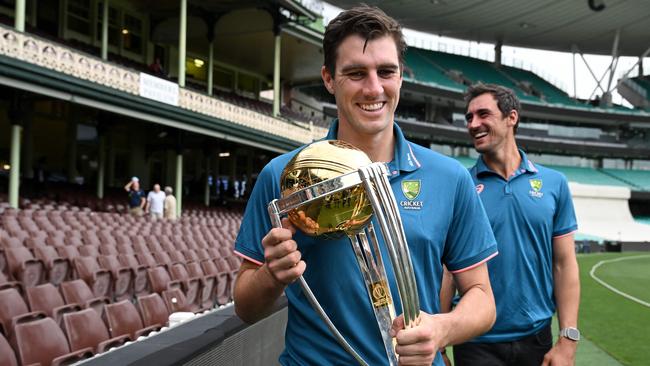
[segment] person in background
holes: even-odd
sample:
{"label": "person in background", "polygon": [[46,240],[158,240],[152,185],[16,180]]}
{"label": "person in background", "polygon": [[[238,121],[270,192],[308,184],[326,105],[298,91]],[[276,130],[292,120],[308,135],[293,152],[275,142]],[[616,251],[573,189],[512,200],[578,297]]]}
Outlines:
{"label": "person in background", "polygon": [[139,179],[136,177],[132,177],[132,178],[124,187],[124,188],[128,195],[128,203],[129,211],[132,215],[137,216],[142,216],[144,211],[144,207],[146,203],[144,190],[143,192],[140,187]]}
{"label": "person in background", "polygon": [[152,192],[150,191],[147,197],[147,203],[145,207],[145,213],[149,213],[154,221],[163,217],[164,201],[166,197],[165,193],[161,191],[159,184],[154,184]]}
{"label": "person in background", "polygon": [[170,220],[174,220],[177,218],[176,211],[176,199],[173,195],[173,190],[170,186],[166,186],[164,190],[165,196],[164,200],[163,205],[164,218]]}
{"label": "person in background", "polygon": [[[499,256],[488,263],[489,273],[497,308],[497,321],[490,331],[466,343],[454,346],[455,365],[498,366],[546,366],[573,365],[580,333],[577,328],[580,293],[579,272],[575,254],[573,233],[577,230],[576,218],[567,180],[561,173],[533,162],[517,144],[515,137],[520,115],[520,102],[513,91],[502,86],[489,84],[477,84],[469,87],[465,95],[467,129],[476,150],[481,154],[476,163],[470,170],[477,191],[488,215],[499,247]],[[442,281],[446,284],[441,293],[441,309],[451,310],[451,281]],[[556,344],[552,344],[551,319],[557,309],[560,336]]]}

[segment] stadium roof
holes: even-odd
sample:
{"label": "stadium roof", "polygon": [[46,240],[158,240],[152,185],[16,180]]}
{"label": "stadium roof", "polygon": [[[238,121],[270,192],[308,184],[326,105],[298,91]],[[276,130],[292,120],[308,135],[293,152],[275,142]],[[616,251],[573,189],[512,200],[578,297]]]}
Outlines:
{"label": "stadium roof", "polygon": [[[489,43],[502,42],[504,45],[570,52],[575,44],[583,53],[598,54],[611,54],[616,33],[620,29],[619,54],[625,56],[640,56],[650,45],[648,34],[650,27],[650,1],[644,0],[444,0],[367,0],[366,3],[380,7],[387,13],[396,18],[407,28],[437,35]],[[326,0],[337,7],[348,8],[360,3],[356,0]]]}

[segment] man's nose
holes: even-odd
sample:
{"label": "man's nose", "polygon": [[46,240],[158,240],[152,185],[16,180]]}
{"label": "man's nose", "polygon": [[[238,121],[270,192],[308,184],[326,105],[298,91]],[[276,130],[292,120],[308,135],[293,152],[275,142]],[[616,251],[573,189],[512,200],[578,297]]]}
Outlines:
{"label": "man's nose", "polygon": [[383,92],[383,87],[380,79],[376,72],[370,72],[367,77],[365,81],[364,88],[364,95],[371,97],[375,97],[379,95]]}

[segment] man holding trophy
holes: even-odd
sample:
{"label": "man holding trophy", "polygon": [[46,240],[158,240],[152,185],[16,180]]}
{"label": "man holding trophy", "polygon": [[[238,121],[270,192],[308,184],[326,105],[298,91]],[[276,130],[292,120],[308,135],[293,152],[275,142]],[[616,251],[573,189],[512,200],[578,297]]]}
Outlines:
{"label": "man holding trophy", "polygon": [[[402,80],[404,43],[400,25],[376,7],[361,6],[340,13],[327,27],[323,41],[324,63],[321,73],[326,89],[335,96],[338,114],[325,140],[274,158],[260,173],[249,201],[235,246],[235,253],[244,258],[235,287],[235,310],[246,322],[254,322],[268,315],[275,301],[285,292],[289,303],[285,347],[279,362],[284,365],[421,365],[443,365],[438,348],[462,342],[488,331],[495,319],[495,308],[486,262],[497,254],[495,239],[468,172],[456,161],[407,141],[394,120]],[[453,312],[439,315],[439,291],[444,264],[453,273],[463,297]],[[392,266],[383,267],[382,258],[390,258]],[[404,312],[396,317],[394,306]]]}

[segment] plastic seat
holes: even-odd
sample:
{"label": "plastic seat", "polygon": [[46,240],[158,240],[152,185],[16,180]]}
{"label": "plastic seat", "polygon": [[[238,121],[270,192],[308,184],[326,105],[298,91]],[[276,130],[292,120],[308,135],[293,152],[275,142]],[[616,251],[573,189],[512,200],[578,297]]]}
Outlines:
{"label": "plastic seat", "polygon": [[50,246],[46,246],[44,247],[38,247],[34,249],[35,254],[38,259],[42,260],[48,272],[48,279],[50,283],[57,285],[71,277],[72,273],[72,268],[70,260],[66,258],[62,258],[57,252],[55,248]]}
{"label": "plastic seat", "polygon": [[136,258],[133,254],[122,254],[118,256],[118,259],[123,266],[129,267],[132,271],[134,275],[133,281],[133,290],[136,296],[144,294],[149,292],[148,289],[147,267],[139,263]]}
{"label": "plastic seat", "polygon": [[74,261],[78,276],[90,286],[95,296],[110,296],[111,284],[112,283],[111,274],[108,270],[102,269],[98,264],[96,259],[92,257],[79,257]]}
{"label": "plastic seat", "polygon": [[80,256],[80,254],[78,250],[78,247],[73,245],[66,245],[68,246],[60,247],[56,247],[56,249],[59,254],[62,258],[66,258],[70,260],[74,260],[76,258]]}
{"label": "plastic seat", "polygon": [[96,258],[100,255],[99,250],[99,246],[91,245],[84,245],[78,248],[79,253],[81,256],[92,257]]}
{"label": "plastic seat", "polygon": [[19,362],[24,365],[38,364],[43,365],[58,365],[71,364],[86,358],[92,357],[92,349],[88,348],[82,349],[71,353],[68,343],[63,332],[52,318],[44,318],[20,323],[16,325],[14,338],[13,339],[14,347]]}
{"label": "plastic seat", "polygon": [[140,264],[145,266],[148,267],[155,267],[159,264],[158,263],[151,253],[136,252],[135,256]]}
{"label": "plastic seat", "polygon": [[108,329],[97,312],[91,309],[86,309],[75,312],[68,313],[63,316],[62,327],[67,337],[71,350],[76,351],[90,347],[96,353],[101,353],[112,347],[117,347],[125,343],[128,339],[127,335],[111,338]]}
{"label": "plastic seat", "polygon": [[181,289],[177,288],[172,289],[163,291],[162,296],[168,311],[170,314],[176,312],[186,311],[190,311],[186,305],[186,299]]}
{"label": "plastic seat", "polygon": [[39,314],[45,317],[45,313],[37,311],[31,313],[27,305],[18,291],[14,287],[0,291],[0,329],[5,336],[10,337],[13,333],[15,322],[21,318],[25,317],[34,316]]}
{"label": "plastic seat", "polygon": [[140,296],[137,299],[138,306],[143,322],[145,326],[158,326],[162,327],[166,326],[168,322],[169,312],[162,297],[156,293],[152,293],[152,294]]}
{"label": "plastic seat", "polygon": [[119,261],[116,255],[102,255],[97,258],[99,265],[103,268],[110,271],[112,278],[113,287],[112,289],[113,295],[116,299],[121,300],[132,297],[133,293],[132,289],[133,271],[128,267],[122,265]]}
{"label": "plastic seat", "polygon": [[229,272],[221,270],[217,267],[214,261],[207,260],[200,262],[201,267],[206,275],[210,275],[214,276],[216,280],[214,292],[217,303],[223,305],[230,301],[231,294],[230,290],[232,286],[231,283],[232,280]]}
{"label": "plastic seat", "polygon": [[190,277],[198,277],[201,281],[201,286],[200,303],[201,307],[206,308],[211,308],[214,306],[215,288],[216,280],[217,282],[216,276],[212,275],[206,275],[198,262],[190,262],[186,264],[186,266]]}
{"label": "plastic seat", "polygon": [[200,309],[201,281],[198,277],[190,277],[185,265],[178,263],[171,265],[170,272],[171,278],[180,282],[182,290],[183,290],[186,297],[186,304],[191,311],[195,312]]}
{"label": "plastic seat", "polygon": [[145,327],[135,306],[129,300],[124,300],[116,303],[107,305],[105,311],[105,318],[112,337],[116,337],[126,335],[132,340],[136,340],[139,336],[147,334],[152,331],[160,329],[160,327]]}
{"label": "plastic seat", "polygon": [[18,281],[22,282],[23,286],[28,287],[35,286],[44,282],[45,277],[44,264],[41,260],[34,258],[31,252],[26,247],[14,248],[5,248],[5,254],[7,262],[7,266],[10,274]]}
{"label": "plastic seat", "polygon": [[103,244],[99,246],[99,253],[102,255],[117,255],[120,253],[119,252],[116,246],[109,244]]}
{"label": "plastic seat", "polygon": [[17,366],[19,365],[16,357],[14,351],[5,338],[1,333],[0,336],[0,365],[5,366]]}
{"label": "plastic seat", "polygon": [[85,308],[92,308],[100,314],[102,314],[106,304],[111,303],[107,297],[96,297],[86,283],[82,280],[78,279],[78,280],[63,282],[59,287],[64,299],[67,304],[78,304]]}
{"label": "plastic seat", "polygon": [[65,313],[81,310],[81,305],[76,303],[66,304],[63,299],[57,288],[48,282],[47,284],[31,287],[26,289],[26,296],[29,306],[32,311],[42,311],[48,316],[52,318],[59,324],[62,317]]}
{"label": "plastic seat", "polygon": [[181,288],[181,285],[179,281],[172,281],[172,279],[168,272],[164,266],[156,266],[158,267],[148,268],[147,273],[152,292],[155,292],[161,294],[162,292],[171,288]]}

